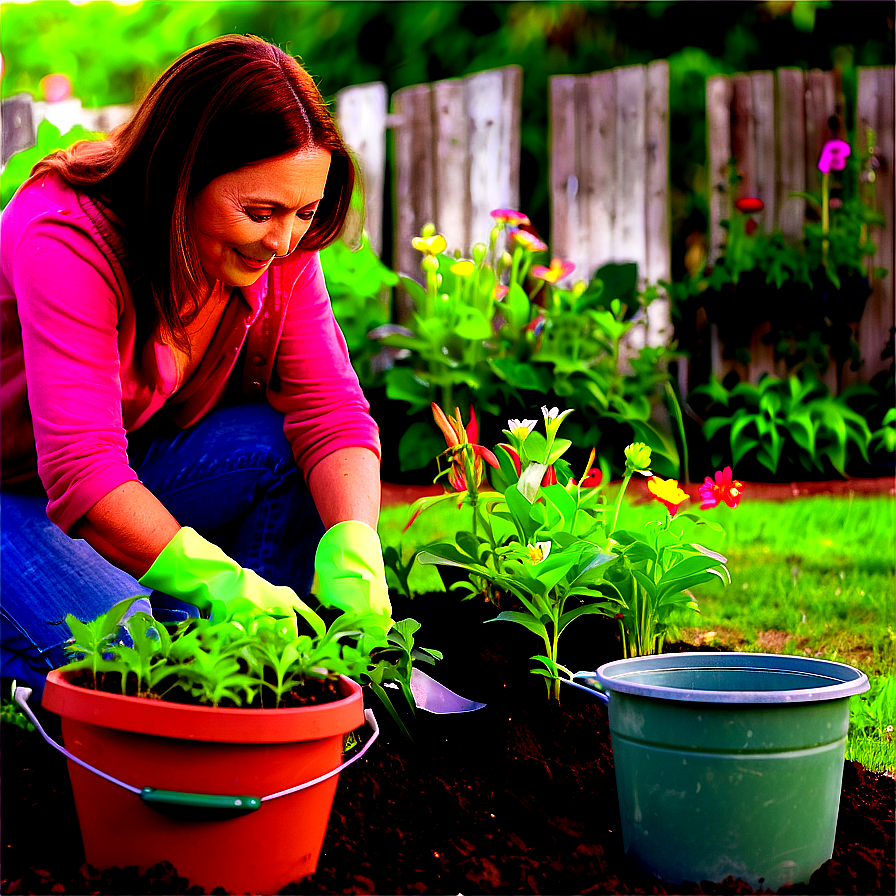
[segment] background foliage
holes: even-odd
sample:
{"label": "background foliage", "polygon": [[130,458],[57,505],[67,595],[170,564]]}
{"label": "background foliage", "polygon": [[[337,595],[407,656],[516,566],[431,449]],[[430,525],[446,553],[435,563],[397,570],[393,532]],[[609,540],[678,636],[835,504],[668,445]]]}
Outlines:
{"label": "background foliage", "polygon": [[69,75],[76,94],[88,107],[129,102],[184,50],[226,32],[250,32],[264,37],[301,56],[329,99],[342,87],[381,79],[392,93],[402,87],[512,63],[524,67],[522,205],[542,233],[548,235],[547,80],[553,74],[579,74],[664,58],[670,62],[673,211],[673,275],[681,273],[687,238],[706,231],[704,81],[712,74],[791,66],[840,70],[848,96],[857,66],[891,64],[894,60],[893,2],[824,0],[712,3],[682,2],[353,2],[250,2],[238,0],[199,2],[73,3],[51,0],[28,3],[2,3],[3,96],[27,90],[40,95],[40,79],[53,71]]}

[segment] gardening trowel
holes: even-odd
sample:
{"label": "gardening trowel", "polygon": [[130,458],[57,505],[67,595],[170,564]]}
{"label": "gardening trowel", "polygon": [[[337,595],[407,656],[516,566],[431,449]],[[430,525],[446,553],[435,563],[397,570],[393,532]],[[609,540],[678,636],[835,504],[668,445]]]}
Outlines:
{"label": "gardening trowel", "polygon": [[486,704],[470,700],[455,693],[419,669],[413,668],[411,676],[410,686],[417,707],[432,713],[445,714],[467,712],[483,708]]}

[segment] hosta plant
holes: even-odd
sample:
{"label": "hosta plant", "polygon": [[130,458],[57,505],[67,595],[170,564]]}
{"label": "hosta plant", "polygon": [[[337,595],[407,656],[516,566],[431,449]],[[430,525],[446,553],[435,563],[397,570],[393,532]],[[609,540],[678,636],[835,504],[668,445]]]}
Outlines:
{"label": "hosta plant", "polygon": [[[469,579],[454,586],[471,597],[480,595],[499,611],[492,621],[519,623],[539,638],[544,650],[531,658],[540,664],[531,672],[545,677],[549,697],[559,700],[560,678],[571,674],[560,662],[559,637],[570,624],[585,614],[600,614],[618,618],[625,656],[659,652],[673,609],[682,604],[697,606],[690,588],[726,576],[725,558],[694,542],[694,529],[701,524],[717,528],[717,524],[676,512],[687,496],[675,482],[651,474],[651,448],[635,442],[625,450],[625,476],[612,504],[608,503],[605,474],[589,462],[578,480],[563,456],[572,443],[558,436],[559,427],[572,410],[542,407],[544,434],[536,430],[538,420],[510,420],[504,432],[508,439],[492,451],[476,443],[475,413],[465,427],[459,410],[450,418],[435,404],[432,411],[448,445],[439,462],[448,484],[444,494],[422,498],[414,504],[409,529],[420,512],[446,501],[472,508],[472,524],[449,541],[423,546],[416,555],[419,563],[461,568]],[[664,517],[639,529],[619,529],[620,512],[630,480],[636,474],[647,477],[651,494],[665,506]],[[723,502],[736,507],[743,489],[727,469],[705,482],[704,508]],[[485,465],[491,467],[491,490],[485,488]]]}

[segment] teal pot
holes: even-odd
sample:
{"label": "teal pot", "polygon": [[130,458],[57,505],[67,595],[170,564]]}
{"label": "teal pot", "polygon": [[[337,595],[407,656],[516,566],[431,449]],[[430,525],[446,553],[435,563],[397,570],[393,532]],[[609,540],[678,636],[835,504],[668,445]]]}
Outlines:
{"label": "teal pot", "polygon": [[805,882],[833,853],[849,717],[848,698],[870,688],[865,674],[847,665],[805,657],[743,653],[685,653],[619,660],[575,676],[601,691],[609,706],[609,720],[625,851],[640,872],[670,883],[720,881],[730,875],[745,880],[751,887],[775,890],[786,885]]}

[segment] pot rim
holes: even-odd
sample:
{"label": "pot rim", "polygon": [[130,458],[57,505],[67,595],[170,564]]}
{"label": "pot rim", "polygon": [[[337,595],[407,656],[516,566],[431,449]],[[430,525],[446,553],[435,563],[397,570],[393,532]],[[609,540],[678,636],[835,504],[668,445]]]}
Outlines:
{"label": "pot rim", "polygon": [[[600,666],[594,674],[604,690],[662,700],[727,704],[776,704],[809,703],[842,699],[868,690],[870,686],[866,674],[846,664],[810,657],[780,654],[721,651],[717,652],[688,652],[639,657],[613,661]],[[790,677],[789,687],[779,689],[731,690],[705,689],[649,683],[642,678],[653,673],[660,675],[671,671],[694,671],[778,674]],[[805,685],[798,687],[792,685],[805,675]]]}
{"label": "pot rim", "polygon": [[339,676],[344,699],[320,705],[274,709],[245,709],[190,705],[97,691],[72,684],[67,678],[72,674],[63,668],[49,671],[41,705],[66,719],[121,731],[190,740],[230,743],[283,743],[321,739],[353,730],[364,723],[362,690],[359,684],[344,676]]}

